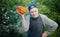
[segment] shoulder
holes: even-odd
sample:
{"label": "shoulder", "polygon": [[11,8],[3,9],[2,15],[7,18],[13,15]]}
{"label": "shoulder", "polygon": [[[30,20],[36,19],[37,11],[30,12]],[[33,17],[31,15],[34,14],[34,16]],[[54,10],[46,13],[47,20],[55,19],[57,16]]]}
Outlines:
{"label": "shoulder", "polygon": [[27,15],[26,18],[29,18],[30,16],[31,15]]}
{"label": "shoulder", "polygon": [[42,17],[40,18],[47,18],[47,16],[43,14],[38,14]]}
{"label": "shoulder", "polygon": [[30,19],[30,15],[27,15],[26,18],[26,20],[29,20]]}

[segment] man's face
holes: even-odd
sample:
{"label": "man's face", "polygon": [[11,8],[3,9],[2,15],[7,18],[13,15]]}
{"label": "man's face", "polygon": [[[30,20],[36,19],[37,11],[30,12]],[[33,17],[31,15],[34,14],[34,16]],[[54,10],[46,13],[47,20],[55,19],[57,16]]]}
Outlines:
{"label": "man's face", "polygon": [[37,8],[33,8],[30,10],[30,14],[33,18],[37,18],[38,16],[38,9]]}

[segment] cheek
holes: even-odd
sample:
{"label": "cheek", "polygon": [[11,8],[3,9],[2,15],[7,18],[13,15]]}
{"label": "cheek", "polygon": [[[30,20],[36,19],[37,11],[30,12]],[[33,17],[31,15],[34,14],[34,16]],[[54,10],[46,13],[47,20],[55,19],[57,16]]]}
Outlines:
{"label": "cheek", "polygon": [[30,13],[30,15],[33,15],[33,13]]}
{"label": "cheek", "polygon": [[39,12],[35,12],[36,16],[38,13]]}

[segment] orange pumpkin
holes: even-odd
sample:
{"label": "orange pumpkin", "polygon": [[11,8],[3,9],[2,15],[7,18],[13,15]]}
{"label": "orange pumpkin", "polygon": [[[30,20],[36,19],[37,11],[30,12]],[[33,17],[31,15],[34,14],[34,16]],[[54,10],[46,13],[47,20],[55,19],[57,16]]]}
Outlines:
{"label": "orange pumpkin", "polygon": [[18,6],[17,9],[19,13],[24,14],[26,13],[27,9],[26,8],[22,6]]}

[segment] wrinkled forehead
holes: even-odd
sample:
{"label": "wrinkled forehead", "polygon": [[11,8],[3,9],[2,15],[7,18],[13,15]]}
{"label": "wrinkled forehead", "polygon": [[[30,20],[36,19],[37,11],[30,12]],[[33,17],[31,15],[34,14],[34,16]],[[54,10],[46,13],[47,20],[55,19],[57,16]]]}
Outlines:
{"label": "wrinkled forehead", "polygon": [[34,11],[38,11],[38,9],[37,8],[33,8],[29,11],[31,12]]}

